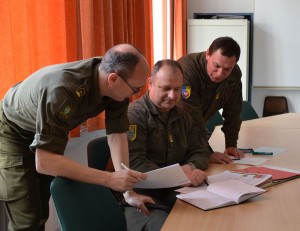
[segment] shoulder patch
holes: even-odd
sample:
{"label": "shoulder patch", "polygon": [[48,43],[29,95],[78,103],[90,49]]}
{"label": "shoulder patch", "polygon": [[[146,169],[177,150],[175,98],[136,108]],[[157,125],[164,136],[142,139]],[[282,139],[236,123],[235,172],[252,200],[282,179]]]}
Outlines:
{"label": "shoulder patch", "polygon": [[78,88],[75,92],[76,94],[79,98],[83,96],[84,94],[85,96],[86,91],[85,93],[85,88],[82,87]]}
{"label": "shoulder patch", "polygon": [[60,106],[59,114],[60,118],[64,120],[68,120],[73,113],[74,112],[74,108],[69,104],[66,101],[62,106],[61,108]]}
{"label": "shoulder patch", "polygon": [[136,139],[137,131],[137,125],[129,125],[129,130],[127,132],[127,136],[130,141],[134,141]]}
{"label": "shoulder patch", "polygon": [[187,99],[190,97],[191,93],[191,87],[189,86],[182,86],[181,90],[181,94],[182,98]]}

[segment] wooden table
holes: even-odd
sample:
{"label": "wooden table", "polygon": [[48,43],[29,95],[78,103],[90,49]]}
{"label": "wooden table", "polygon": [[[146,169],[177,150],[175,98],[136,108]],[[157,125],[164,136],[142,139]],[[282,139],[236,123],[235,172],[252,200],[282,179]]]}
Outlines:
{"label": "wooden table", "polygon": [[[208,211],[204,211],[178,199],[161,230],[165,231],[195,231],[199,230],[212,231],[275,231],[293,231],[300,230],[300,178],[267,188],[268,192],[235,206],[226,207]],[[264,118],[243,122],[239,136],[238,147],[257,147],[261,146],[274,147],[284,147],[289,149],[286,152],[272,157],[264,157],[270,160],[264,164],[300,170],[300,114],[292,113],[282,115]],[[218,126],[210,138],[210,144],[216,150],[224,151],[224,135]],[[225,165],[215,164],[211,164],[206,172],[210,175],[227,170],[238,169],[249,167],[245,165],[229,164]]]}
{"label": "wooden table", "polygon": [[[242,123],[242,127],[262,127],[267,128],[265,127],[272,128],[283,128],[300,129],[300,122],[299,124],[300,118],[300,113],[285,113],[287,114],[283,114],[269,117],[264,117],[257,119],[245,121]],[[295,123],[292,122],[294,121]]]}

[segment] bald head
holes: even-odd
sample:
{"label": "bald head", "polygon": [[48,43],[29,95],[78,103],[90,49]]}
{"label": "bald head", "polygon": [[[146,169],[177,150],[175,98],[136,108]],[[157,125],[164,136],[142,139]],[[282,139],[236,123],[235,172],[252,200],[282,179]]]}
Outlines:
{"label": "bald head", "polygon": [[100,66],[100,70],[106,73],[107,74],[113,73],[117,73],[127,80],[130,78],[135,71],[138,63],[141,69],[142,68],[146,74],[147,76],[149,69],[149,68],[146,60],[142,53],[135,47],[129,44],[119,44],[109,49],[105,54],[101,62]]}
{"label": "bald head", "polygon": [[108,51],[112,50],[110,51],[116,51],[122,53],[127,53],[129,52],[135,54],[137,56],[143,56],[143,55],[138,48],[137,48],[130,44],[126,44],[126,43],[124,44],[120,44],[116,45],[108,50]]}

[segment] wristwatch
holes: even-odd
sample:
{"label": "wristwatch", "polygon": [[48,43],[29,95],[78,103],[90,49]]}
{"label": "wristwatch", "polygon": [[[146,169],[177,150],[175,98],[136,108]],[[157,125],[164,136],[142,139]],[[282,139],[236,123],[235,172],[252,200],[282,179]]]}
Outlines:
{"label": "wristwatch", "polygon": [[188,162],[187,165],[188,165],[192,168],[190,169],[193,170],[197,169],[196,165],[192,162]]}

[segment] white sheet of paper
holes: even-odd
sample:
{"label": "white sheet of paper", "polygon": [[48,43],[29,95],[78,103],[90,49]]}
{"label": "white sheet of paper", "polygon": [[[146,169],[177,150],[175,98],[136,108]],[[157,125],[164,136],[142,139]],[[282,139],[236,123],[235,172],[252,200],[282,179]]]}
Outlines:
{"label": "white sheet of paper", "polygon": [[244,157],[246,158],[243,158],[239,160],[233,160],[233,162],[239,164],[252,165],[254,166],[259,165],[266,162],[267,160],[268,162],[268,159],[262,158],[250,158]]}
{"label": "white sheet of paper", "polygon": [[207,185],[203,183],[204,184],[199,185],[201,186],[192,187],[194,186],[184,187],[180,188],[175,190],[174,191],[182,193],[188,193],[200,190],[206,190],[207,186]]}
{"label": "white sheet of paper", "polygon": [[277,155],[284,152],[288,150],[287,148],[271,147],[257,147],[259,148],[255,148],[254,151],[257,152],[273,152],[273,156],[276,155]]}
{"label": "white sheet of paper", "polygon": [[179,186],[189,183],[191,183],[190,181],[185,174],[179,164],[175,164],[169,166],[151,171],[144,173],[147,175],[147,179],[139,182],[134,185],[134,188],[143,188],[147,189],[156,188],[167,188]]}

